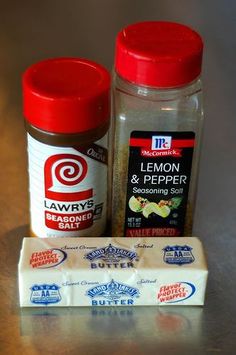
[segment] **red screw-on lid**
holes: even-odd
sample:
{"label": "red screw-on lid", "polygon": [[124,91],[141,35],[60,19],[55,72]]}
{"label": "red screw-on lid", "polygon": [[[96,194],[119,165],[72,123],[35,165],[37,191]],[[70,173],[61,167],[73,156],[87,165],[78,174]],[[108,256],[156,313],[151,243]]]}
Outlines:
{"label": "red screw-on lid", "polygon": [[189,83],[199,76],[201,69],[203,45],[201,37],[194,31],[188,27],[180,24],[169,22],[140,22],[142,23],[133,24],[123,29],[117,36],[115,62],[115,68],[117,73],[125,79],[135,84],[147,86],[168,88],[180,86]]}
{"label": "red screw-on lid", "polygon": [[40,62],[33,65],[26,70],[23,76],[23,107],[24,115],[29,123],[38,128],[53,133],[79,133],[97,128],[109,120],[110,112],[110,76],[108,72],[105,68],[98,64],[88,60],[77,58],[56,58]]}

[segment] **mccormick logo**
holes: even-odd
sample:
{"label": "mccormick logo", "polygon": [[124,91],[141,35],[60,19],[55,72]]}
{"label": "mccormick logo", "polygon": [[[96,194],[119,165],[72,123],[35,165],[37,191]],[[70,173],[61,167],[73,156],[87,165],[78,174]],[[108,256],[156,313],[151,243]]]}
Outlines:
{"label": "mccormick logo", "polygon": [[58,285],[54,284],[35,284],[30,288],[32,292],[31,293],[30,301],[34,304],[41,304],[45,305],[57,303],[61,301],[61,296],[59,291],[60,287]]}
{"label": "mccormick logo", "polygon": [[167,246],[163,249],[164,253],[163,260],[168,264],[173,264],[180,265],[193,263],[195,260],[194,255],[193,257],[192,250],[193,248],[187,245],[182,246],[178,245],[173,245],[175,246]]}
{"label": "mccormick logo", "polygon": [[171,149],[172,136],[152,136],[152,142],[151,149],[154,150],[164,150]]}
{"label": "mccormick logo", "polygon": [[90,262],[98,260],[101,260],[107,263],[117,263],[123,260],[127,259],[131,261],[137,260],[137,253],[134,251],[117,247],[116,247],[111,244],[107,245],[109,246],[93,250],[93,251],[86,254],[85,254],[84,258],[90,261]]}
{"label": "mccormick logo", "polygon": [[[92,305],[118,305],[116,304],[125,305],[132,305],[134,301],[134,297],[135,298],[139,297],[139,290],[136,288],[112,280],[111,282],[104,284],[99,285],[92,288],[87,291],[86,294],[88,296],[92,299],[96,298],[100,298],[104,299],[99,301],[95,300],[92,301]],[[128,297],[129,299],[126,298]]]}
{"label": "mccormick logo", "polygon": [[53,249],[48,249],[40,251],[34,252],[31,255],[29,262],[32,268],[36,268],[45,269],[54,267],[64,262],[67,257],[67,253],[60,249],[55,249],[57,248]]}

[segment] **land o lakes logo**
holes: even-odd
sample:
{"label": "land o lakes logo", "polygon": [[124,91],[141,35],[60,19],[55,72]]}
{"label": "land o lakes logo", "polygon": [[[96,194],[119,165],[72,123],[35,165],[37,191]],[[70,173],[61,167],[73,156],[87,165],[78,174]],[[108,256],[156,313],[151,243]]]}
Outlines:
{"label": "land o lakes logo", "polygon": [[59,291],[60,287],[58,285],[54,284],[35,284],[30,288],[32,292],[31,293],[30,301],[34,304],[40,304],[45,305],[57,303],[61,301],[61,296]]}
{"label": "land o lakes logo", "polygon": [[92,251],[84,255],[84,258],[91,262],[91,268],[130,268],[134,267],[134,261],[138,261],[138,256],[136,252],[132,250],[125,249],[109,244],[108,246],[99,248]]}
{"label": "land o lakes logo", "polygon": [[[92,306],[121,305],[133,305],[135,298],[139,297],[139,291],[138,289],[128,285],[112,280],[108,283],[98,285],[88,290],[85,295],[89,296],[92,300]],[[96,298],[100,298],[100,300],[94,299]]]}
{"label": "land o lakes logo", "polygon": [[173,264],[180,265],[193,263],[195,259],[192,253],[193,248],[187,245],[182,246],[178,245],[174,245],[176,246],[167,246],[163,249],[164,253],[163,260],[168,264]]}

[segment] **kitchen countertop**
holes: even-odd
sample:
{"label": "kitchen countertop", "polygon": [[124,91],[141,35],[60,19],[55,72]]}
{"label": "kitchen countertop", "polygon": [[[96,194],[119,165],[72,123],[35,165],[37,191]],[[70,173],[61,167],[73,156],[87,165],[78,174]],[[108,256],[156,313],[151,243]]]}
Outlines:
{"label": "kitchen countertop", "polygon": [[[234,354],[236,342],[236,323],[235,288],[236,272],[234,255],[236,244],[235,222],[236,198],[235,186],[236,172],[236,121],[235,117],[236,67],[236,5],[234,1],[207,0],[203,1],[183,0],[177,1],[163,0],[136,1],[132,0],[70,1],[55,0],[38,2],[25,0],[1,3],[0,40],[0,164],[1,168],[0,175],[0,318],[1,322],[0,341],[0,354],[107,354],[118,355],[134,353],[138,355],[163,353],[168,354]],[[112,67],[115,34],[125,25],[142,20],[169,20],[183,23],[191,26],[201,33],[205,42],[203,80],[204,88],[205,125],[202,149],[197,204],[193,233],[202,239],[207,253],[210,273],[206,297],[206,306],[200,307],[74,308],[19,309],[17,278],[17,266],[22,239],[28,232],[29,215],[28,208],[28,186],[26,144],[21,102],[21,74],[31,64],[44,58],[60,56],[77,56],[90,58],[108,67]]]}

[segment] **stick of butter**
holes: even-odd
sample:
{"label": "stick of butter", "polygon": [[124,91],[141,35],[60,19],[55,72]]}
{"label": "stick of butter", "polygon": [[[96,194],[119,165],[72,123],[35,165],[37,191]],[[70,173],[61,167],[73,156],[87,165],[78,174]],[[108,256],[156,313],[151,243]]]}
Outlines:
{"label": "stick of butter", "polygon": [[204,300],[208,271],[202,245],[199,239],[194,237],[170,238],[47,238],[43,239],[37,238],[24,238],[18,268],[19,276],[20,307],[51,306],[127,306],[150,305],[204,305]]}

